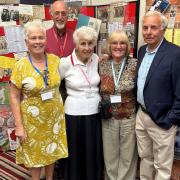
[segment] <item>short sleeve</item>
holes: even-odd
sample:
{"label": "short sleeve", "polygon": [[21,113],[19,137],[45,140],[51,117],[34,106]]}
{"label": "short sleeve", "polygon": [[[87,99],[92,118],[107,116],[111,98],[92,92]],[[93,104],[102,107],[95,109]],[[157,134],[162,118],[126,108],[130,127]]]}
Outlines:
{"label": "short sleeve", "polygon": [[59,68],[59,72],[61,79],[64,79],[65,78],[66,68],[66,63],[67,59],[65,58],[61,58],[60,61]]}
{"label": "short sleeve", "polygon": [[12,71],[11,78],[10,76],[11,83],[12,83],[19,89],[23,88],[22,87],[22,74],[20,66],[20,62],[17,62],[15,65],[15,66]]}

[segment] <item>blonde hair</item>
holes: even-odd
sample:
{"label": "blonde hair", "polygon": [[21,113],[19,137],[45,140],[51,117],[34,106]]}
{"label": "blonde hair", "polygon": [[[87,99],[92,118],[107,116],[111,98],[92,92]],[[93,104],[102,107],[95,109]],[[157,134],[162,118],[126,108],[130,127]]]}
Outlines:
{"label": "blonde hair", "polygon": [[46,30],[44,26],[43,27],[42,22],[38,21],[31,21],[27,23],[24,25],[24,27],[25,39],[27,40],[31,30],[38,29],[41,31],[43,31],[43,32],[46,36]]}
{"label": "blonde hair", "polygon": [[112,32],[108,39],[107,44],[107,52],[110,57],[112,57],[111,46],[111,45],[113,42],[113,41],[117,40],[117,38],[121,40],[119,41],[125,42],[127,46],[127,51],[126,49],[125,57],[128,57],[130,53],[130,47],[131,49],[130,44],[127,34],[123,31],[119,30],[116,31]]}
{"label": "blonde hair", "polygon": [[96,46],[97,42],[98,35],[96,31],[92,28],[87,26],[83,26],[79,28],[74,31],[73,36],[73,40],[76,46],[79,45],[79,42],[81,38],[88,40],[92,40],[93,41],[93,45]]}

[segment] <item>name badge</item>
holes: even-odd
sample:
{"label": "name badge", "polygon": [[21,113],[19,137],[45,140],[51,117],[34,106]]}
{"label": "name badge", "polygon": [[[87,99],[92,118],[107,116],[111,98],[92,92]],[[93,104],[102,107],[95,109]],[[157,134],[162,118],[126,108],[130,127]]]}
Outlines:
{"label": "name badge", "polygon": [[110,95],[111,104],[112,103],[121,103],[121,96],[119,95]]}
{"label": "name badge", "polygon": [[92,90],[90,89],[86,91],[86,97],[89,98],[93,98],[95,94],[96,93]]}
{"label": "name badge", "polygon": [[46,91],[48,92],[43,92],[41,93],[41,97],[42,101],[48,100],[53,98],[53,92],[51,91]]}

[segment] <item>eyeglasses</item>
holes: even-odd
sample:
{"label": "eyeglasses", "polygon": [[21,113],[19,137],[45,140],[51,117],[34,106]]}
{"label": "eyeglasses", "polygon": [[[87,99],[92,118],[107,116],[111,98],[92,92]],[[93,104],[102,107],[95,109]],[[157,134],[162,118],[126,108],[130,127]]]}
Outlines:
{"label": "eyeglasses", "polygon": [[115,41],[110,44],[113,46],[119,46],[117,45],[123,46],[127,44],[126,42],[120,41]]}
{"label": "eyeglasses", "polygon": [[56,16],[62,15],[60,16],[64,17],[68,15],[67,14],[66,11],[56,11],[52,14]]}

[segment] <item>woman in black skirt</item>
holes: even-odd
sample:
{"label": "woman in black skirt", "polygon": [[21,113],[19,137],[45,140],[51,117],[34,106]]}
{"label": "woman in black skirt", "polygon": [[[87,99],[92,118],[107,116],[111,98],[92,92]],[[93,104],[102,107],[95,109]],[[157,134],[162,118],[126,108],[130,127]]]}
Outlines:
{"label": "woman in black skirt", "polygon": [[98,61],[99,59],[97,55],[93,53],[95,46],[97,42],[97,34],[93,28],[83,26],[75,31],[73,35],[73,39],[75,44],[75,48],[73,52],[70,56],[61,59],[59,70],[62,79],[65,79],[65,84],[67,92],[67,97],[65,101],[65,111],[66,117],[67,135],[69,155],[65,163],[65,180],[101,180],[102,164],[102,150],[101,127],[101,121],[98,109],[98,105],[100,100],[99,90],[99,86],[100,78],[98,72]]}

